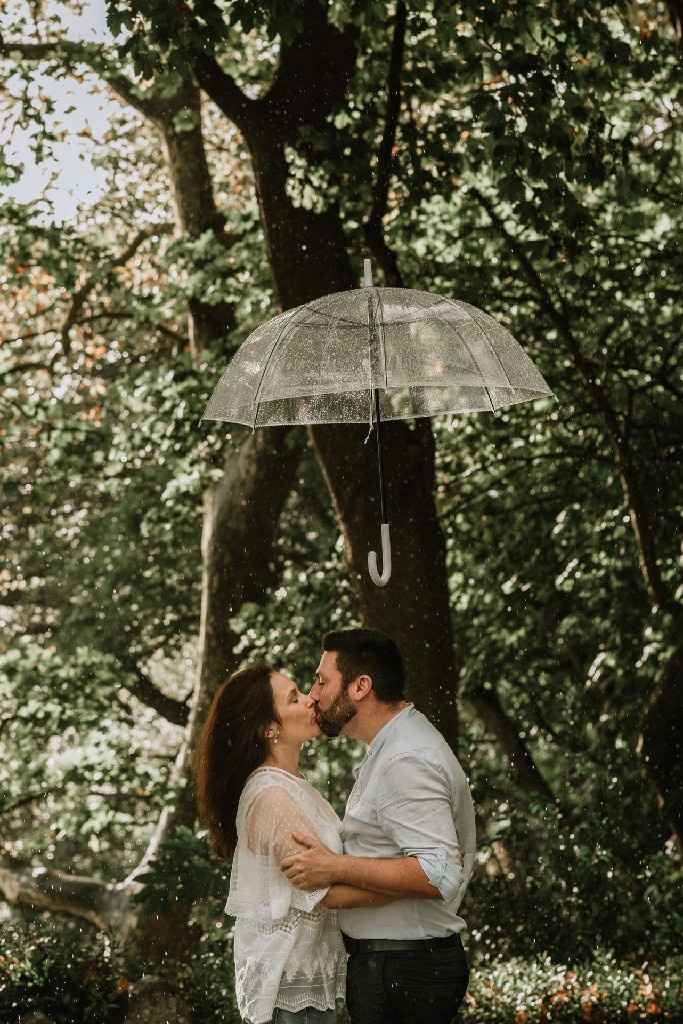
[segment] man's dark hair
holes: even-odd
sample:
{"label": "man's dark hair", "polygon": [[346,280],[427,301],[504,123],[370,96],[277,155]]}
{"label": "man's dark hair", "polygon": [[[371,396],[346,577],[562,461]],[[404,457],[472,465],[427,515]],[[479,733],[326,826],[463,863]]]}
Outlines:
{"label": "man's dark hair", "polygon": [[403,699],[405,687],[405,676],[403,662],[398,646],[390,637],[377,630],[360,628],[327,632],[323,639],[323,651],[337,653],[337,666],[341,674],[343,683],[347,686],[360,675],[369,675],[373,682],[373,690],[377,698],[384,703],[392,703]]}

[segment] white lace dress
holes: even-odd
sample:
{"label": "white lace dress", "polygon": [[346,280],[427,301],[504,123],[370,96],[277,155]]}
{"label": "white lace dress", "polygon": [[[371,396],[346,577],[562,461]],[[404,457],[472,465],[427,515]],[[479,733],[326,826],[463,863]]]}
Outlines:
{"label": "white lace dress", "polygon": [[262,1024],[272,1019],[274,1007],[296,1012],[308,1006],[323,1010],[335,1007],[336,1000],[344,997],[346,956],[335,912],[318,906],[328,889],[304,892],[293,887],[279,867],[282,857],[301,848],[291,838],[292,831],[303,831],[318,837],[333,851],[342,853],[341,822],[329,803],[305,780],[278,768],[262,767],[250,774],[241,795],[237,815],[238,842],[232,861],[229,896],[224,910],[236,919],[234,934],[235,987],[239,1012],[249,1024]]}

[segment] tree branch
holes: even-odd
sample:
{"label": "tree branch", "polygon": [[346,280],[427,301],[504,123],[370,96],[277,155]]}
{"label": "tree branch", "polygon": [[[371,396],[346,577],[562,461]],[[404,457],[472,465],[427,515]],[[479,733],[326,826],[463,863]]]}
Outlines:
{"label": "tree branch", "polygon": [[[542,278],[516,237],[509,232],[500,216],[496,212],[491,200],[476,188],[471,187],[469,191],[486,212],[499,233],[504,239],[516,257],[527,279],[533,288],[545,312],[557,328],[559,333],[567,340],[571,337],[571,333],[564,310],[557,308]],[[588,371],[593,369],[586,366]]]}
{"label": "tree branch", "polygon": [[0,719],[0,738],[5,728],[15,721],[18,721],[19,717],[18,715],[11,715]]}
{"label": "tree branch", "polygon": [[11,803],[4,805],[0,804],[0,815],[8,814],[22,807],[39,800],[43,799],[47,796],[64,790],[62,786],[52,786],[36,792],[23,795]]}
{"label": "tree branch", "polygon": [[[49,372],[52,376],[54,369],[51,363],[29,361],[20,363],[3,370],[0,374],[0,379],[14,375],[37,370],[43,370]],[[49,332],[35,332],[34,334],[25,336],[21,339],[5,339],[10,341],[25,340],[28,338],[36,337]]]}
{"label": "tree branch", "polygon": [[507,228],[495,210],[492,201],[473,186],[469,192],[484,209],[508,247],[514,254],[525,276],[536,292],[542,308],[566,343],[573,362],[597,408],[603,417],[614,452],[625,503],[629,513],[637,547],[639,564],[647,592],[653,606],[671,610],[675,603],[662,576],[656,554],[654,532],[646,508],[640,478],[635,466],[623,427],[603,385],[597,379],[595,366],[586,356],[571,328],[568,315],[556,306],[540,274],[517,239]]}
{"label": "tree branch", "polygon": [[317,0],[308,0],[303,15],[303,30],[281,52],[278,66],[269,89],[261,98],[252,100],[240,89],[232,77],[224,71],[214,57],[199,56],[192,67],[199,85],[226,117],[246,135],[250,132],[267,131],[271,136],[288,137],[300,126],[318,123],[342,102],[355,66],[357,29],[351,27],[341,31],[329,23],[324,9]]}
{"label": "tree branch", "polygon": [[666,4],[669,14],[672,26],[678,40],[683,42],[683,0],[666,0]]}
{"label": "tree branch", "polygon": [[530,751],[518,733],[512,720],[505,710],[496,691],[480,686],[466,696],[482,721],[499,740],[508,759],[514,779],[521,788],[528,792],[536,794],[548,803],[557,804],[557,800],[537,766]]}
{"label": "tree branch", "polygon": [[24,863],[3,853],[0,857],[0,895],[11,904],[42,908],[54,912],[63,913],[85,919],[101,930],[110,930],[125,919],[129,895],[125,889],[103,883],[96,879],[68,874],[54,869],[38,868]]}
{"label": "tree branch", "polygon": [[99,45],[63,39],[40,43],[33,43],[22,41],[0,41],[0,57],[11,58],[16,56],[31,61],[46,61],[66,59],[66,63],[83,63],[94,71],[127,103],[152,120],[156,120],[163,116],[164,109],[162,103],[151,96],[146,95],[121,71],[112,71],[111,66],[115,61],[115,55]]}
{"label": "tree branch", "polygon": [[126,671],[131,677],[122,682],[123,687],[133,696],[146,706],[157,712],[163,718],[173,724],[180,726],[185,726],[188,720],[188,707],[184,702],[170,697],[158,689],[151,680],[139,667],[133,658],[128,658],[117,655],[118,659]]}
{"label": "tree branch", "polygon": [[397,0],[387,88],[387,104],[384,130],[378,153],[376,174],[371,212],[364,226],[365,238],[373,254],[383,269],[387,284],[397,287],[404,287],[396,255],[386,244],[383,221],[387,211],[388,195],[391,176],[391,165],[401,104],[401,83],[405,46],[406,10],[404,0]]}
{"label": "tree branch", "polygon": [[200,87],[213,101],[225,116],[237,126],[241,131],[253,121],[256,101],[249,99],[236,84],[233,78],[222,69],[214,57],[200,56],[195,62],[193,68],[196,79]]}
{"label": "tree branch", "polygon": [[150,237],[160,234],[170,234],[173,230],[173,225],[169,223],[151,225],[140,230],[125,249],[117,256],[109,260],[104,267],[99,267],[83,284],[73,295],[69,310],[61,328],[60,334],[64,353],[68,355],[70,348],[69,334],[72,328],[78,321],[79,316],[90,293],[93,289],[105,276],[118,267],[123,266],[131,259],[142,243]]}
{"label": "tree branch", "polygon": [[340,30],[329,22],[325,6],[317,0],[306,0],[302,13],[302,29],[289,44],[281,49],[279,63],[268,92],[254,104],[259,121],[271,131],[277,131],[281,138],[290,137],[300,126],[318,124],[343,102],[356,65],[357,29],[352,25]]}

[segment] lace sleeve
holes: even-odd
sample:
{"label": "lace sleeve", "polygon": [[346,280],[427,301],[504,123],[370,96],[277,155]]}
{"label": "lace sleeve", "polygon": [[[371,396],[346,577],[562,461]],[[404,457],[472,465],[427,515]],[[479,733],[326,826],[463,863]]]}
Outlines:
{"label": "lace sleeve", "polygon": [[281,871],[280,864],[283,858],[302,849],[292,836],[295,831],[304,832],[319,840],[315,826],[281,786],[269,786],[256,796],[248,811],[246,822],[248,848],[252,854],[268,858],[268,866],[271,910],[274,918],[284,917],[291,908],[311,912],[327,893],[328,887],[307,892],[296,889]]}

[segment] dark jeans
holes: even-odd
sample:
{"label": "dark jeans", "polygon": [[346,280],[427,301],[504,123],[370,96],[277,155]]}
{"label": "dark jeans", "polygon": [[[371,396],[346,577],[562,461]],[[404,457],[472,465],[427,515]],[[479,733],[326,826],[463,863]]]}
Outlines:
{"label": "dark jeans", "polygon": [[348,963],[347,988],[347,1007],[353,1024],[451,1024],[466,993],[469,974],[466,956],[462,944],[452,947],[428,950],[413,950],[352,953]]}

